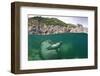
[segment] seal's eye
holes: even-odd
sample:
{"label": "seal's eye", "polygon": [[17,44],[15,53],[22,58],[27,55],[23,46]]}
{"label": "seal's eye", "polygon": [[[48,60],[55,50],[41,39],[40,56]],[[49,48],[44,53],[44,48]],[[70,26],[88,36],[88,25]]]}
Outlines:
{"label": "seal's eye", "polygon": [[51,42],[50,40],[50,44],[53,44],[52,40]]}
{"label": "seal's eye", "polygon": [[47,41],[51,44],[54,43],[50,40]]}

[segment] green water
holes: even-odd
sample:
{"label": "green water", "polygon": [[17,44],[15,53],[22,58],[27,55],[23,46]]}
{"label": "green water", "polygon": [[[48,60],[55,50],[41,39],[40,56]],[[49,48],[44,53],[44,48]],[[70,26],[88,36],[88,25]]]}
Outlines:
{"label": "green water", "polygon": [[[63,33],[63,34],[47,35],[29,35],[28,38],[28,60],[48,60],[52,59],[50,60],[55,59],[72,59],[76,58],[74,59],[79,58],[77,59],[82,58],[87,58],[88,56],[88,35],[85,33]],[[41,54],[41,43],[44,41],[46,40],[50,40],[54,43],[61,41],[62,41],[62,44],[60,48],[59,55],[61,55],[59,58],[57,54],[53,54],[53,51],[51,51],[51,52],[48,56],[50,57],[51,55],[51,58],[44,59],[41,57],[46,54],[44,51],[44,54]]]}

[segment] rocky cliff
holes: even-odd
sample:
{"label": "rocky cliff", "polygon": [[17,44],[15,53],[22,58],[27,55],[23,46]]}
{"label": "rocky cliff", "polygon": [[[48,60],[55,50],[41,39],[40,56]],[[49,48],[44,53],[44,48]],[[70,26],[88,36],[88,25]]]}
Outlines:
{"label": "rocky cliff", "polygon": [[64,33],[68,33],[66,32],[70,33],[68,32],[77,33],[87,33],[88,29],[82,26],[84,25],[80,24],[75,25],[70,23],[70,25],[68,22],[68,24],[56,18],[52,18],[42,17],[37,16],[35,17],[28,18],[28,33],[30,34],[45,35],[51,34]]}

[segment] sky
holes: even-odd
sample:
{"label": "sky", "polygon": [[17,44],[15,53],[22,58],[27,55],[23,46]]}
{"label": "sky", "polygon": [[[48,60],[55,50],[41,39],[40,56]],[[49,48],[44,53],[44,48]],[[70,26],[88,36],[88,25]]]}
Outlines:
{"label": "sky", "polygon": [[59,16],[47,15],[43,16],[45,15],[28,15],[28,17],[40,16],[43,17],[56,18],[66,23],[69,23],[77,25],[77,24],[81,24],[85,27],[88,27],[88,17],[81,17],[69,16]]}

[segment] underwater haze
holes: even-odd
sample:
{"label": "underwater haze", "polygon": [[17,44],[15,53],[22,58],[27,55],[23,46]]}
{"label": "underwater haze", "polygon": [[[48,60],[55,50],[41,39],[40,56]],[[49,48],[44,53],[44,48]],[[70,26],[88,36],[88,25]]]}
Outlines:
{"label": "underwater haze", "polygon": [[29,33],[28,38],[28,59],[29,61],[36,60],[48,60],[63,59],[77,59],[88,58],[88,34],[86,33],[60,33],[62,34],[58,34],[42,35],[36,35],[32,34],[30,35]]}

